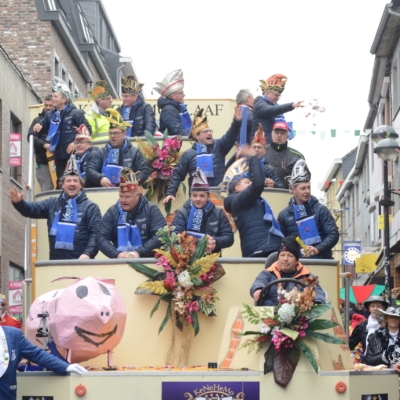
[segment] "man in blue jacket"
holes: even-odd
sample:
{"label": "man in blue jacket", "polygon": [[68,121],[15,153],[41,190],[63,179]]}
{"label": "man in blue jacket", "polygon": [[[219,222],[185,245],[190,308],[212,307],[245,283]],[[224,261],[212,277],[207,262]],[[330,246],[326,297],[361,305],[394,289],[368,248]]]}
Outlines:
{"label": "man in blue jacket", "polygon": [[49,236],[50,260],[71,259],[93,259],[96,255],[98,250],[95,244],[95,234],[97,227],[101,220],[101,215],[99,207],[94,203],[88,199],[86,195],[83,191],[83,182],[79,175],[74,157],[72,155],[72,162],[67,166],[67,170],[61,179],[61,185],[62,193],[57,197],[51,197],[45,200],[36,202],[27,202],[23,200],[24,194],[15,188],[11,189],[8,196],[11,200],[14,207],[19,213],[26,217],[47,219],[47,223]]}
{"label": "man in blue jacket", "polygon": [[177,135],[182,136],[188,136],[191,131],[192,122],[186,106],[184,103],[185,92],[183,91],[184,87],[183,71],[179,69],[171,72],[164,78],[162,82],[157,82],[158,86],[153,88],[162,96],[157,100],[157,105],[160,110],[160,127],[159,131],[163,134],[166,129],[168,130],[168,135],[173,136]]}
{"label": "man in blue jacket", "polygon": [[150,202],[140,193],[138,184],[135,173],[130,168],[123,168],[120,173],[119,196],[119,201],[108,209],[99,225],[96,238],[96,243],[100,251],[109,258],[135,258],[152,257],[153,250],[160,247],[161,243],[156,234],[158,230],[166,225],[166,221],[157,205]]}
{"label": "man in blue jacket", "polygon": [[16,400],[17,388],[17,375],[16,373],[18,364],[22,358],[29,360],[49,370],[51,370],[59,374],[64,374],[67,372],[81,374],[87,370],[77,364],[69,364],[46,352],[28,341],[23,335],[20,329],[9,327],[0,326],[0,400]]}
{"label": "man in blue jacket", "polygon": [[[278,261],[277,261],[259,274],[250,289],[250,293],[256,302],[259,300],[261,291],[267,284],[281,278],[291,278],[303,281],[307,278],[319,278],[310,273],[306,267],[298,261],[301,255],[300,247],[294,237],[285,237],[282,241],[278,254]],[[274,306],[278,305],[278,288],[281,287],[288,292],[292,290],[296,283],[290,282],[274,284],[264,296],[260,305],[267,306]],[[326,304],[326,298],[325,293],[317,282],[315,289],[315,298],[314,302],[318,304]],[[298,290],[302,290],[301,286],[297,286]]]}
{"label": "man in blue jacket", "polygon": [[257,96],[254,102],[253,113],[252,139],[259,126],[259,123],[261,123],[267,139],[267,145],[271,144],[271,135],[276,116],[277,117],[282,117],[284,113],[294,110],[295,108],[302,107],[302,101],[294,102],[278,105],[277,103],[281,95],[284,90],[287,79],[286,75],[276,74],[267,79],[266,81],[262,80],[260,85],[263,95],[264,96]]}
{"label": "man in blue jacket", "polygon": [[339,232],[337,226],[329,209],[320,203],[316,197],[311,195],[311,174],[304,160],[300,159],[295,163],[289,183],[289,187],[293,194],[288,206],[278,214],[278,219],[282,233],[286,236],[299,236],[307,247],[305,251],[305,255],[311,258],[324,259],[332,259],[332,248],[338,243],[339,237]]}

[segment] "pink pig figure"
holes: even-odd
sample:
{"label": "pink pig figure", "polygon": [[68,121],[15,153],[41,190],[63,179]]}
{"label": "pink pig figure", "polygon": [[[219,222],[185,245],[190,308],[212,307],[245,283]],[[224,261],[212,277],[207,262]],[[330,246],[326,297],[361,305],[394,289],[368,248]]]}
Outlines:
{"label": "pink pig figure", "polygon": [[28,332],[28,339],[33,343],[41,347],[36,337],[37,329],[41,326],[42,319],[36,315],[48,312],[47,325],[59,353],[70,362],[77,363],[89,360],[114,349],[120,342],[124,334],[126,318],[126,310],[122,299],[112,283],[108,280],[98,279],[91,277],[76,280],[65,289],[57,290],[41,295],[32,303],[26,323]]}

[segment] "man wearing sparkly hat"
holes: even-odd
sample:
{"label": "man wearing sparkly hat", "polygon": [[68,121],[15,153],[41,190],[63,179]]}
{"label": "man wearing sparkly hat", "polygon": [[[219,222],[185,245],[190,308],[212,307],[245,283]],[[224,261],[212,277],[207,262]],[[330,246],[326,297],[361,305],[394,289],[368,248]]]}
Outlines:
{"label": "man wearing sparkly hat", "polygon": [[[259,301],[262,289],[269,283],[282,278],[290,278],[302,281],[308,278],[312,278],[317,279],[318,277],[310,273],[308,270],[299,260],[301,253],[300,247],[293,235],[282,239],[280,247],[278,251],[278,260],[273,264],[258,275],[250,289],[250,294],[256,302]],[[303,289],[291,282],[284,282],[273,285],[262,299],[259,305],[266,306],[278,306],[278,288],[282,287],[286,292],[290,292],[296,286],[300,292]],[[326,304],[326,298],[325,293],[318,283],[315,285],[315,296],[314,303],[319,304]]]}
{"label": "man wearing sparkly hat", "polygon": [[266,155],[266,140],[264,132],[261,124],[259,124],[259,129],[255,134],[251,145],[254,150],[264,172],[264,186],[270,188],[283,188],[284,186],[276,172],[275,168],[269,165],[269,161]]}
{"label": "man wearing sparkly hat", "polygon": [[74,154],[72,155],[68,163],[64,174],[60,180],[62,192],[59,196],[36,202],[27,202],[23,200],[23,193],[14,188],[9,191],[8,195],[15,209],[21,214],[26,217],[40,219],[47,219],[48,232],[49,236],[50,260],[75,259],[90,259],[95,257],[98,251],[95,245],[95,234],[97,227],[101,220],[101,215],[99,207],[94,203],[88,199],[86,195],[83,191],[83,182],[79,175]]}
{"label": "man wearing sparkly hat", "polygon": [[278,250],[283,236],[278,224],[274,216],[271,208],[267,201],[261,196],[264,189],[264,174],[259,160],[253,148],[246,146],[239,151],[238,155],[239,159],[228,169],[220,186],[221,190],[227,191],[229,194],[224,200],[224,207],[227,212],[231,214],[239,231],[242,257],[266,257],[273,252]]}
{"label": "man wearing sparkly hat", "polygon": [[92,130],[91,136],[93,141],[103,140],[108,138],[109,127],[108,114],[107,109],[112,107],[112,97],[110,94],[108,84],[105,80],[101,80],[94,83],[92,90],[88,92],[94,102],[92,106],[90,111],[86,113],[86,118],[91,126]]}
{"label": "man wearing sparkly hat", "polygon": [[256,97],[254,103],[253,114],[252,137],[258,129],[260,123],[262,124],[265,134],[266,134],[267,144],[271,144],[271,135],[275,118],[281,116],[285,113],[294,110],[295,108],[302,107],[302,101],[294,102],[278,105],[277,103],[283,92],[287,81],[287,76],[280,74],[275,74],[267,79],[266,81],[260,79],[261,85],[260,85],[263,95]]}
{"label": "man wearing sparkly hat", "polygon": [[87,126],[90,133],[91,127],[85,117],[85,113],[74,106],[73,102],[75,99],[75,95],[69,91],[68,86],[62,81],[58,80],[53,80],[52,90],[53,92],[53,110],[45,114],[44,118],[32,128],[37,134],[43,129],[48,130],[48,135],[46,139],[50,143],[49,152],[54,152],[54,156],[56,169],[57,179],[60,179],[64,172],[71,153],[74,149],[74,141],[76,134],[75,128],[83,124]]}
{"label": "man wearing sparkly hat", "polygon": [[190,135],[192,123],[191,118],[184,103],[185,94],[183,90],[184,86],[183,72],[179,69],[171,72],[164,78],[162,82],[156,82],[157,86],[153,88],[162,96],[157,100],[157,105],[160,110],[160,132],[163,133],[167,129],[170,136],[175,135],[186,136]]}
{"label": "man wearing sparkly hat", "polygon": [[0,321],[0,326],[9,326],[17,328],[22,329],[22,325],[19,319],[8,315],[7,310],[7,300],[5,295],[4,294],[0,294],[0,314],[1,312]]}
{"label": "man wearing sparkly hat", "polygon": [[288,125],[284,119],[276,119],[273,126],[272,137],[272,143],[266,150],[266,158],[271,166],[275,168],[275,170],[278,175],[283,186],[283,188],[288,189],[289,185],[286,178],[291,176],[292,171],[295,164],[299,159],[304,159],[304,156],[298,151],[288,146],[288,133],[289,129]]}
{"label": "man wearing sparkly hat", "polygon": [[139,185],[136,178],[136,174],[129,168],[123,168],[120,173],[119,195],[119,199],[116,204],[110,207],[104,215],[97,232],[96,243],[102,253],[110,258],[140,258],[153,256],[153,250],[160,247],[161,243],[156,234],[158,230],[167,224],[158,206],[152,203],[144,196],[139,191]]}
{"label": "man wearing sparkly hat", "polygon": [[183,153],[177,165],[174,169],[170,182],[166,191],[166,196],[163,202],[164,204],[171,200],[175,201],[175,196],[181,182],[189,175],[189,184],[191,187],[192,181],[192,176],[199,167],[208,179],[208,184],[212,187],[218,186],[224,176],[225,166],[225,158],[234,145],[239,135],[241,124],[241,119],[242,111],[238,105],[235,108],[233,121],[228,131],[219,139],[213,139],[213,131],[209,128],[206,115],[203,118],[203,108],[196,114],[193,121],[191,136],[196,142],[192,147]]}
{"label": "man wearing sparkly hat", "polygon": [[181,233],[185,231],[200,240],[204,235],[208,235],[208,246],[211,251],[215,253],[221,252],[222,249],[232,246],[234,239],[232,228],[223,210],[215,206],[210,200],[210,190],[207,179],[201,169],[198,168],[193,176],[190,199],[186,201],[183,207],[178,210],[171,225],[175,227],[175,233]]}
{"label": "man wearing sparkly hat", "polygon": [[139,173],[138,177],[139,183],[146,181],[150,172],[146,162],[140,150],[132,145],[126,138],[126,131],[129,125],[115,109],[107,109],[110,114],[108,118],[110,123],[109,136],[109,143],[91,156],[86,169],[86,179],[90,181],[87,185],[91,187],[109,187],[118,186],[119,182],[119,174],[122,168],[126,167],[130,168]]}
{"label": "man wearing sparkly hat", "polygon": [[122,116],[124,120],[132,126],[127,129],[126,137],[144,136],[144,132],[147,131],[154,135],[156,127],[154,112],[152,106],[149,104],[144,102],[142,95],[142,88],[144,84],[138,82],[133,75],[128,75],[121,79],[122,85],[121,89],[122,91],[122,101],[123,103],[117,110]]}
{"label": "man wearing sparkly hat", "polygon": [[279,213],[278,219],[282,232],[285,236],[299,236],[303,242],[307,247],[305,250],[310,258],[327,259],[332,259],[332,249],[338,243],[339,237],[339,232],[337,226],[329,209],[318,201],[316,197],[311,195],[311,174],[304,160],[301,159],[296,162],[289,180],[289,186],[293,196],[289,201],[289,205]]}

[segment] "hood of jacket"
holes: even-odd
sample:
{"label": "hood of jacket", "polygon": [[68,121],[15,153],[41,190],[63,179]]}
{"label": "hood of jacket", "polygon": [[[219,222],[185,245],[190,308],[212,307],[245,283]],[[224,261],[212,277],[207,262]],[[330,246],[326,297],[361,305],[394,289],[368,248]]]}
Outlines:
{"label": "hood of jacket", "polygon": [[180,112],[180,103],[176,102],[171,99],[163,97],[160,97],[157,101],[157,105],[159,109],[162,109],[164,106],[169,105],[173,106],[179,110]]}

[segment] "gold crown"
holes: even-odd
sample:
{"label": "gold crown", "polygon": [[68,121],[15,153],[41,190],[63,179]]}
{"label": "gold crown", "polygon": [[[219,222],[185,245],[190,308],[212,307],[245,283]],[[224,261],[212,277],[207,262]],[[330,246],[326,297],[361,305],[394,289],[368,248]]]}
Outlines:
{"label": "gold crown", "polygon": [[127,75],[126,77],[122,77],[121,80],[121,85],[122,93],[126,93],[137,94],[137,95],[141,92],[144,85],[143,83],[139,83],[134,76],[135,75]]}
{"label": "gold crown", "polygon": [[196,137],[197,133],[206,128],[208,128],[207,117],[208,116],[202,116],[204,110],[202,107],[195,115],[193,119],[193,123],[191,132],[190,137],[191,137],[196,140]]}
{"label": "gold crown", "polygon": [[268,90],[273,90],[282,93],[285,87],[286,81],[287,83],[287,78],[285,75],[281,74],[275,74],[267,79],[266,81],[264,80],[260,80],[261,84],[260,86],[262,90],[263,93]]}

